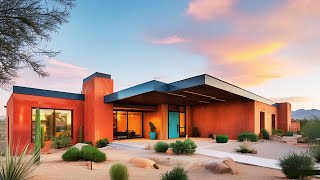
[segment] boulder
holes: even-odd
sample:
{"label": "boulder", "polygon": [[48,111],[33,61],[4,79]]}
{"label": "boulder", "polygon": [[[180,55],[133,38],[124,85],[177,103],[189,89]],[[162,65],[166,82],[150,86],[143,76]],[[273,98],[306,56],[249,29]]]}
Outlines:
{"label": "boulder", "polygon": [[271,141],[279,142],[284,143],[286,143],[285,139],[284,141],[283,138],[281,136],[275,135],[271,135],[270,138]]}
{"label": "boulder", "polygon": [[145,158],[133,157],[135,158],[131,158],[128,162],[132,164],[137,167],[142,168],[152,168],[159,169],[159,168],[155,162],[155,161],[150,160],[150,159]]}
{"label": "boulder", "polygon": [[174,153],[172,148],[168,148],[166,152],[166,154],[171,155],[175,154]]}
{"label": "boulder", "polygon": [[298,137],[297,139],[297,143],[307,143],[307,139],[303,137]]}
{"label": "boulder", "polygon": [[206,165],[206,169],[208,169],[214,172],[214,173],[221,174],[229,173],[232,174],[239,174],[239,170],[236,164],[233,160],[234,159],[228,158],[222,158],[224,159],[219,159],[209,163]]}

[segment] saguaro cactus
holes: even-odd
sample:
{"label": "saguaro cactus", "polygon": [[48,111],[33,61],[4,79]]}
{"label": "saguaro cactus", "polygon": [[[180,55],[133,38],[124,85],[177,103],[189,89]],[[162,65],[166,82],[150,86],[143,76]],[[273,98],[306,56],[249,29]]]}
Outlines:
{"label": "saguaro cactus", "polygon": [[45,131],[43,126],[41,126],[41,147],[42,149],[45,145]]}
{"label": "saguaro cactus", "polygon": [[38,161],[39,163],[40,159],[40,153],[36,152],[39,151],[40,151],[41,145],[41,129],[40,114],[40,110],[38,107],[36,110],[36,114],[35,129],[35,133],[34,148],[35,154],[38,154],[37,162]]}
{"label": "saguaro cactus", "polygon": [[83,143],[83,135],[82,126],[80,126],[79,131],[79,143]]}

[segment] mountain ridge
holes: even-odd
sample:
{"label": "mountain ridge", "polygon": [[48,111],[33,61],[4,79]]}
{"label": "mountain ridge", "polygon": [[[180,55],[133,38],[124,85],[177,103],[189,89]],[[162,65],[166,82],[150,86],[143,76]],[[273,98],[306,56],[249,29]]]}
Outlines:
{"label": "mountain ridge", "polygon": [[309,118],[313,116],[319,116],[320,118],[320,110],[318,109],[299,109],[295,111],[292,111],[292,119],[297,119],[301,120],[307,118]]}

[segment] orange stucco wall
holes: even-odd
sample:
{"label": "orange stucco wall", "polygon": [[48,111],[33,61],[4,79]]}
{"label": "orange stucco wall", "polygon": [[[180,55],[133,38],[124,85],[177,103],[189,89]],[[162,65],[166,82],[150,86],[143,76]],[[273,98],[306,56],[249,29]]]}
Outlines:
{"label": "orange stucco wall", "polygon": [[113,139],[113,104],[104,104],[104,96],[113,93],[113,80],[99,77],[94,77],[89,80],[83,84],[83,91],[82,91],[85,96],[84,109],[84,141],[90,141],[94,143],[98,140],[104,138],[108,138],[111,142]]}
{"label": "orange stucco wall", "polygon": [[208,137],[208,133],[221,134],[225,134],[229,136],[229,139],[236,139],[239,134],[245,131],[254,132],[254,110],[255,106],[254,101],[248,100],[242,100],[240,101],[229,101],[220,103],[200,105],[192,106],[191,108],[191,112],[192,126],[198,128],[200,133],[200,137]]}
{"label": "orange stucco wall", "polygon": [[300,122],[298,121],[293,121],[292,119],[290,127],[290,131],[295,132],[295,133],[299,131],[300,131]]}
{"label": "orange stucco wall", "polygon": [[149,138],[150,137],[149,132],[150,132],[149,123],[150,121],[153,122],[157,129],[156,131],[157,133],[157,139],[168,139],[168,105],[166,104],[160,104],[162,105],[158,105],[157,110],[156,112],[144,112],[144,121],[143,125],[144,129],[144,136],[145,138]]}
{"label": "orange stucco wall", "polygon": [[47,97],[37,96],[18,94],[13,93],[10,98],[7,104],[7,115],[9,118],[9,140],[13,145],[17,144],[16,142],[20,141],[21,149],[25,143],[31,143],[31,148],[33,145],[31,141],[32,108],[48,108],[59,109],[72,110],[73,114],[72,113],[73,118],[72,125],[72,143],[77,143],[79,138],[79,128],[83,123],[83,101],[77,100],[73,100]]}
{"label": "orange stucco wall", "polygon": [[276,115],[275,116],[275,125],[277,129],[277,122],[278,116],[277,107],[275,106],[269,105],[261,102],[255,101],[254,100],[255,108],[255,128],[254,132],[257,134],[259,134],[261,130],[260,127],[260,112],[264,112],[265,114],[264,127],[270,134],[272,131],[272,114]]}
{"label": "orange stucco wall", "polygon": [[286,132],[287,131],[288,131],[291,124],[291,104],[289,103],[279,103],[278,106],[278,128],[279,128]]}

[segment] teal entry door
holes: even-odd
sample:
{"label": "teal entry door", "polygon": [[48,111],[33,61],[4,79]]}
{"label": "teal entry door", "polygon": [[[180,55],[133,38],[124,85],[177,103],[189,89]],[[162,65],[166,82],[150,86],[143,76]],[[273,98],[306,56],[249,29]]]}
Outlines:
{"label": "teal entry door", "polygon": [[169,112],[169,129],[168,127],[169,131],[169,139],[172,138],[178,138],[179,136],[179,112]]}

